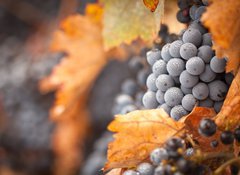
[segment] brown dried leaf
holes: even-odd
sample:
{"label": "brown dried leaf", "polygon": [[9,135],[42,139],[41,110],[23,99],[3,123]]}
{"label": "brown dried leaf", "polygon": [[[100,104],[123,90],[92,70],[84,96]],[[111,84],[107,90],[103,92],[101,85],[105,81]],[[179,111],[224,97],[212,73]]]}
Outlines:
{"label": "brown dried leaf", "polygon": [[169,138],[175,135],[180,134],[184,126],[184,124],[180,122],[177,122],[172,119],[161,109],[154,110],[150,110],[134,111],[125,115],[117,115],[114,121],[109,125],[108,130],[112,131],[117,133],[114,135],[115,141],[109,144],[108,155],[108,161],[106,164],[104,169],[107,170],[114,168],[133,167],[144,160],[148,158],[150,152],[155,148],[161,145]]}
{"label": "brown dried leaf", "polygon": [[217,152],[227,150],[225,149],[229,148],[220,143],[219,144],[217,148],[213,148],[210,146],[210,142],[213,140],[218,140],[219,137],[221,132],[219,131],[214,135],[210,137],[205,137],[199,134],[198,131],[198,127],[201,120],[201,119],[206,118],[213,118],[216,114],[214,110],[215,109],[209,108],[199,107],[195,107],[191,113],[183,119],[185,124],[186,133],[190,135],[192,139],[197,140],[198,144],[197,146],[201,151],[206,152]]}
{"label": "brown dried leaf", "polygon": [[239,16],[240,12],[240,0],[212,0],[212,2],[207,9],[206,13],[203,14],[202,20],[205,26],[208,27],[212,35],[214,42],[214,48],[216,49],[216,53],[219,58],[224,57],[229,58],[226,69],[227,72],[233,71],[235,74],[237,71],[239,66],[240,60],[240,20]]}
{"label": "brown dried leaf", "polygon": [[233,129],[240,125],[240,70],[239,70],[232,83],[229,90],[225,100],[223,106],[217,116],[215,120],[220,129],[224,130],[227,129]]}
{"label": "brown dried leaf", "polygon": [[153,13],[155,11],[159,2],[159,0],[143,0],[144,3],[147,8],[149,8]]}

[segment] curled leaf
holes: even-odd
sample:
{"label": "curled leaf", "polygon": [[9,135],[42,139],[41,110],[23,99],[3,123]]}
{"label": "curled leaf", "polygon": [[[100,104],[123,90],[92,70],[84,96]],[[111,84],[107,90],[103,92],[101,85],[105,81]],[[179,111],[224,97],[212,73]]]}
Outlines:
{"label": "curled leaf", "polygon": [[109,125],[108,129],[111,131],[116,132],[114,136],[115,140],[109,144],[108,155],[108,161],[106,164],[104,169],[107,170],[114,168],[133,167],[140,163],[148,158],[150,152],[155,148],[162,145],[167,139],[180,133],[184,126],[184,124],[180,122],[177,122],[172,119],[161,109],[156,109],[154,110],[148,110],[134,111],[125,115],[117,115],[114,121]]}
{"label": "curled leaf", "polygon": [[231,85],[225,100],[222,108],[221,109],[221,110],[216,117],[215,121],[220,128],[224,130],[227,129],[233,129],[240,125],[240,72],[239,70],[233,81]]}
{"label": "curled leaf", "polygon": [[159,2],[159,0],[143,0],[144,3],[147,8],[149,8],[153,13],[155,11]]}
{"label": "curled leaf", "polygon": [[203,152],[217,152],[227,150],[225,149],[229,148],[220,143],[219,144],[217,148],[212,148],[210,145],[211,141],[216,140],[218,140],[221,132],[219,131],[215,132],[217,133],[210,137],[205,137],[199,134],[198,129],[201,119],[206,118],[211,118],[213,119],[216,114],[214,110],[215,109],[210,108],[200,107],[195,107],[191,113],[185,118],[184,117],[185,129],[186,133],[190,135],[189,136],[193,139],[198,141],[197,142],[196,146]]}
{"label": "curled leaf", "polygon": [[214,42],[214,48],[216,49],[216,53],[219,58],[223,57],[227,57],[229,59],[227,64],[226,71],[228,72],[232,71],[236,73],[238,69],[240,61],[240,47],[239,49],[240,41],[240,20],[239,16],[240,12],[240,0],[212,0],[211,4],[207,9],[206,13],[203,14],[202,20],[205,26],[208,27],[212,35]]}

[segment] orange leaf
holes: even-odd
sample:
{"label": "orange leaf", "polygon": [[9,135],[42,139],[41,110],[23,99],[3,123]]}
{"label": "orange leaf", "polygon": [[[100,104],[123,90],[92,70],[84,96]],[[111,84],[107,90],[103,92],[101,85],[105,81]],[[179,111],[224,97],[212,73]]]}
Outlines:
{"label": "orange leaf", "polygon": [[240,70],[239,70],[232,83],[229,90],[225,100],[222,108],[221,109],[221,110],[216,117],[216,122],[219,127],[224,130],[225,129],[233,129],[240,125]]}
{"label": "orange leaf", "polygon": [[115,141],[109,144],[108,155],[108,161],[106,164],[104,169],[107,170],[114,168],[133,167],[144,160],[148,158],[150,152],[155,148],[162,145],[167,139],[175,135],[179,134],[184,125],[183,123],[177,122],[172,119],[161,109],[154,110],[148,110],[136,111],[129,113],[125,115],[117,115],[114,121],[109,125],[108,130],[112,131],[117,133],[114,135]]}
{"label": "orange leaf", "polygon": [[143,0],[144,3],[147,8],[149,8],[153,13],[155,11],[159,2],[159,0]]}
{"label": "orange leaf", "polygon": [[202,19],[205,26],[208,27],[211,33],[215,44],[214,45],[215,50],[216,48],[216,53],[219,58],[224,57],[230,58],[229,59],[226,69],[227,72],[233,71],[235,74],[237,71],[239,66],[240,58],[240,46],[239,48],[240,42],[240,20],[239,16],[240,12],[240,1],[238,0],[212,0],[212,2],[203,16]]}
{"label": "orange leaf", "polygon": [[118,168],[111,170],[110,172],[105,175],[121,175],[123,170],[124,169]]}
{"label": "orange leaf", "polygon": [[72,174],[79,166],[79,162],[81,161],[81,157],[79,154],[79,148],[87,132],[88,122],[87,99],[91,86],[106,62],[105,54],[103,48],[103,42],[101,34],[101,27],[100,23],[96,22],[95,18],[86,16],[84,17],[80,15],[74,15],[67,18],[62,22],[59,30],[55,31],[51,47],[53,51],[61,52],[65,52],[66,55],[58,66],[55,67],[51,75],[40,82],[40,89],[44,92],[51,90],[57,90],[55,103],[50,112],[51,118],[57,122],[57,127],[55,131],[53,142],[56,156],[57,156],[56,167],[56,174]]}

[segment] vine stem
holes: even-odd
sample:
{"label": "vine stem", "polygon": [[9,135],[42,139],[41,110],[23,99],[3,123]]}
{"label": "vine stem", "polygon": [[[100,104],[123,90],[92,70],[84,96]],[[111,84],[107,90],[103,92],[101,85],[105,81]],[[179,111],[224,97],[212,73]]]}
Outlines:
{"label": "vine stem", "polygon": [[238,158],[234,158],[221,165],[221,166],[214,171],[213,175],[220,175],[224,169],[228,168],[226,167],[236,162],[239,162],[240,164],[240,157],[236,157]]}

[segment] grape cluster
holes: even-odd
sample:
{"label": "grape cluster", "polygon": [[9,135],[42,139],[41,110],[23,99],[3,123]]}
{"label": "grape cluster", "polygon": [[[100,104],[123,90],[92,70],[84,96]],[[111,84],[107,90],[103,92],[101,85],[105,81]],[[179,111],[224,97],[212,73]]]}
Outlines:
{"label": "grape cluster", "polygon": [[178,3],[179,11],[178,11],[176,16],[178,21],[182,23],[188,23],[192,20],[197,20],[199,21],[201,16],[205,11],[206,10],[206,6],[209,4],[208,0],[178,0]]}
{"label": "grape cluster", "polygon": [[189,157],[191,157],[194,153],[194,149],[186,145],[183,139],[173,137],[167,141],[163,147],[160,147],[153,150],[150,154],[150,162],[145,162],[138,165],[136,169],[133,169],[127,170],[122,174],[125,175],[193,175],[191,174],[200,175],[206,173],[205,167],[193,161],[191,161]]}
{"label": "grape cluster", "polygon": [[[196,11],[196,18],[192,18],[192,22],[179,38],[171,43],[168,43],[163,46],[161,50],[155,48],[146,53],[147,61],[153,70],[148,77],[146,83],[148,90],[144,95],[142,100],[144,107],[148,109],[163,108],[173,119],[178,120],[183,116],[191,112],[194,106],[210,107],[214,108],[216,112],[219,112],[228,91],[230,85],[233,79],[233,74],[229,73],[225,73],[226,58],[216,58],[214,50],[211,49],[212,43],[211,35],[207,31],[202,25],[199,20],[200,16]],[[186,1],[179,1],[179,6],[182,7],[181,3]],[[202,2],[201,4],[207,4]]]}
{"label": "grape cluster", "polygon": [[[159,33],[159,38],[161,38],[161,41],[156,40],[154,44],[155,52],[153,51],[152,55],[147,61],[144,57],[146,54],[146,49],[142,51],[142,53],[138,56],[134,56],[128,61],[128,65],[129,69],[132,74],[132,76],[127,79],[122,83],[121,87],[121,91],[115,100],[113,107],[113,114],[125,114],[132,111],[143,108],[142,100],[143,96],[146,91],[147,87],[151,87],[153,92],[157,89],[156,85],[152,86],[155,81],[156,76],[167,72],[166,68],[166,64],[164,61],[160,61],[156,64],[153,64],[158,60],[159,50],[165,44],[173,41],[177,39],[177,35],[169,33],[168,27],[162,23]],[[151,71],[151,67],[153,65],[152,70],[154,74],[150,75]],[[156,95],[150,92],[149,96],[154,96]]]}
{"label": "grape cluster", "polygon": [[119,95],[115,98],[115,100],[113,108],[113,114],[125,114],[132,111],[143,108],[143,105],[141,101],[143,95],[146,89],[145,85],[146,81],[147,78],[150,72],[150,69],[145,60],[144,57],[139,56],[135,56],[129,60],[128,63],[129,70],[132,72],[132,77],[130,77],[123,81],[122,85],[121,86],[121,91]]}

